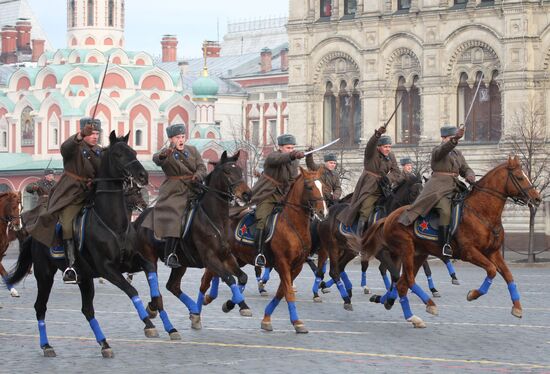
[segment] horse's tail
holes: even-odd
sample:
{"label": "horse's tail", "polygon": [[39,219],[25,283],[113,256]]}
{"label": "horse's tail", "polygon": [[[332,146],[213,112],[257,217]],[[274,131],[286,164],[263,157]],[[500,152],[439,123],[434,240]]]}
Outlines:
{"label": "horse's tail", "polygon": [[369,260],[373,257],[376,256],[382,247],[383,241],[383,226],[386,218],[382,218],[372,225],[368,229],[363,235],[362,238],[355,236],[351,243],[350,247],[359,254],[361,255],[362,260]]}
{"label": "horse's tail", "polygon": [[22,280],[29,272],[32,265],[32,237],[28,236],[20,245],[20,251],[19,256],[17,262],[14,266],[9,272],[5,280],[6,284],[16,284]]}

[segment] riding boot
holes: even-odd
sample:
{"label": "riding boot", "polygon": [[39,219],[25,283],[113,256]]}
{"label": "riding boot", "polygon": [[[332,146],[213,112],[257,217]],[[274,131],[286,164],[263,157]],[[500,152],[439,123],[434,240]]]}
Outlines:
{"label": "riding boot", "polygon": [[176,254],[178,242],[179,238],[171,237],[167,237],[165,240],[165,246],[164,250],[165,258],[165,266],[172,268],[177,268],[181,266],[178,260],[177,254]]}
{"label": "riding boot", "polygon": [[442,246],[442,252],[443,256],[452,257],[453,253],[453,252],[452,248],[450,244],[450,240],[449,225],[444,225],[446,226],[439,226],[438,237],[439,244]]}
{"label": "riding boot", "polygon": [[263,235],[264,231],[263,229],[258,229],[257,228],[254,242],[256,250],[257,255],[255,258],[255,266],[264,267],[266,266],[266,259],[263,253],[263,245],[264,239]]}
{"label": "riding boot", "polygon": [[68,267],[64,270],[63,275],[63,279],[64,283],[69,284],[78,284],[78,276],[76,270],[74,269],[75,259],[75,247],[73,239],[68,239],[63,241],[65,252],[66,258],[68,263]]}

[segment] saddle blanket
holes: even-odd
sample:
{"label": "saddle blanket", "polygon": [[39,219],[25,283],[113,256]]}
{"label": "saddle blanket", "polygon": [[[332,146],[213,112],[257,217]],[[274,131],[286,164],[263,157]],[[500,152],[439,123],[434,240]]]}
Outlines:
{"label": "saddle blanket", "polygon": [[[344,225],[341,221],[339,224],[339,232],[343,235],[348,236],[357,234],[358,219],[354,221],[354,223],[350,226],[348,225]],[[368,221],[369,225],[369,227],[380,219],[383,218],[384,214],[384,210],[382,209],[376,209],[371,215]]]}
{"label": "saddle blanket", "polygon": [[[246,214],[239,222],[235,230],[235,239],[247,245],[254,245],[254,241],[256,233],[256,224],[255,211],[250,211],[252,212]],[[278,219],[279,213],[277,213],[269,216],[267,221],[266,228],[265,238],[264,243],[269,242],[272,238],[276,224]]]}
{"label": "saddle blanket", "polygon": [[[81,254],[83,250],[83,239],[85,232],[85,225],[89,210],[88,208],[84,208],[77,216],[73,222],[73,239],[76,247]],[[54,259],[65,259],[65,253],[63,244],[49,248],[49,253],[50,257]],[[63,243],[62,232],[62,227],[60,223],[57,223],[55,229],[56,233],[59,243]]]}
{"label": "saddle blanket", "polygon": [[[426,217],[420,216],[414,223],[414,232],[416,236],[422,239],[433,241],[438,241],[439,215],[432,210],[428,214]],[[459,204],[457,205],[453,205],[452,209],[450,235],[454,236],[462,217],[463,204]]]}

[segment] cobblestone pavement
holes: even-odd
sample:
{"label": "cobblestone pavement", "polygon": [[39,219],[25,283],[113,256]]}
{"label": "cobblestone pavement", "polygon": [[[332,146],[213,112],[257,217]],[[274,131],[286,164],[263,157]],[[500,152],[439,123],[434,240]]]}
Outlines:
{"label": "cobblestone pavement", "polygon": [[[310,372],[315,373],[355,372],[368,373],[404,372],[411,373],[442,372],[507,373],[550,372],[550,303],[546,287],[550,284],[550,267],[512,266],[524,309],[523,320],[511,316],[511,301],[502,277],[495,280],[488,294],[473,302],[466,302],[467,290],[479,287],[485,276],[481,269],[462,263],[455,264],[461,284],[452,286],[445,267],[436,259],[432,263],[433,277],[442,297],[435,300],[439,308],[439,316],[426,314],[423,305],[416,296],[410,296],[412,311],[427,323],[427,329],[415,329],[404,320],[398,302],[390,312],[379,305],[370,303],[359,287],[360,275],[359,266],[353,263],[347,271],[354,283],[353,312],[345,311],[337,290],[322,295],[323,303],[314,305],[311,297],[312,273],[306,267],[296,282],[298,289],[298,313],[310,331],[307,335],[297,335],[289,322],[288,311],[284,301],[280,304],[273,317],[274,332],[268,333],[260,330],[260,321],[269,298],[258,296],[251,266],[246,269],[251,278],[246,293],[247,301],[254,313],[252,318],[241,317],[236,310],[224,315],[220,303],[230,295],[228,288],[221,285],[219,299],[203,309],[203,330],[191,330],[186,308],[176,298],[164,291],[165,306],[174,325],[182,335],[182,341],[170,341],[159,319],[154,319],[161,338],[148,339],[143,336],[143,327],[129,299],[111,284],[96,284],[96,316],[115,353],[115,359],[104,359],[89,327],[80,311],[80,298],[77,286],[63,285],[59,273],[49,302],[46,321],[50,342],[57,351],[57,358],[44,358],[39,347],[37,325],[33,306],[36,294],[36,283],[32,275],[16,287],[22,297],[13,299],[4,288],[0,293],[0,373],[104,373],[166,372],[251,373],[257,372],[280,373]],[[201,272],[192,268],[184,277],[183,288],[189,295],[196,295]],[[367,273],[369,285],[374,292],[382,292],[383,283],[373,265]],[[143,300],[149,300],[145,275],[137,274],[133,280]],[[273,275],[266,287],[272,296],[277,282],[277,274]],[[168,270],[161,264],[159,278],[162,286],[168,278]],[[426,278],[421,273],[417,282],[427,290]],[[14,259],[7,259],[4,264],[11,266]]]}

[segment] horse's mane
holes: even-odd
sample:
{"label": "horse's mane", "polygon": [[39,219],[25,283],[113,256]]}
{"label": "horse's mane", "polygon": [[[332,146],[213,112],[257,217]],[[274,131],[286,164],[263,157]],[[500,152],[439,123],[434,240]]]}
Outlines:
{"label": "horse's mane", "polygon": [[484,180],[492,174],[499,170],[499,169],[504,168],[508,166],[508,162],[504,162],[499,164],[485,173],[476,183],[480,183],[484,182]]}

